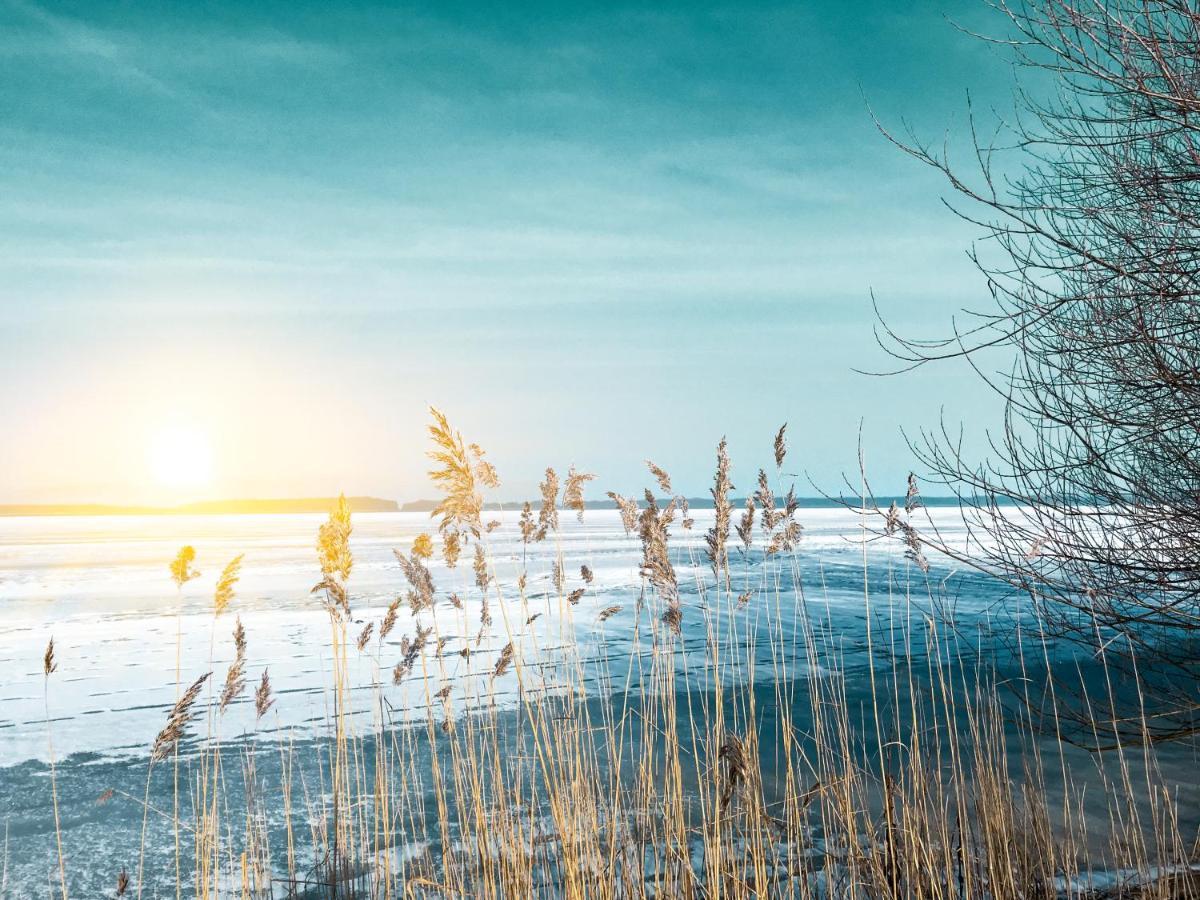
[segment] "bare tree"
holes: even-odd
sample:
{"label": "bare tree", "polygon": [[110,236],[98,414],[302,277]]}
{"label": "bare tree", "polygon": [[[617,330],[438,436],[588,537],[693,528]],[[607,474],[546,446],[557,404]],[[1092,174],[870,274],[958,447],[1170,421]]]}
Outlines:
{"label": "bare tree", "polygon": [[[913,547],[926,542],[997,575],[1034,599],[1049,634],[1087,648],[1111,680],[1107,701],[1067,702],[1096,743],[1175,739],[1200,733],[1200,9],[1193,0],[1032,0],[1019,6],[999,3],[1012,37],[995,41],[1036,76],[1018,95],[1017,113],[985,141],[976,134],[973,163],[963,171],[940,148],[888,134],[900,148],[946,175],[956,197],[950,207],[984,231],[974,256],[995,304],[986,313],[970,313],[945,340],[918,341],[900,337],[881,320],[880,342],[908,368],[959,356],[1004,400],[1005,415],[986,464],[968,460],[946,426],[912,440],[923,463],[961,499],[973,549],[965,555],[930,528],[907,534]],[[1137,674],[1142,691],[1126,705],[1111,681]],[[994,372],[993,351],[1006,363]]]}

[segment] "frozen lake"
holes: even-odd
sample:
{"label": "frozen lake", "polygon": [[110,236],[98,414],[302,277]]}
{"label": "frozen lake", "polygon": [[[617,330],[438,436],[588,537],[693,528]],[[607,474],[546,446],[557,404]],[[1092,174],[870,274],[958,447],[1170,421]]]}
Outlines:
{"label": "frozen lake", "polygon": [[[235,617],[246,627],[248,692],[220,719],[220,739],[264,747],[284,740],[301,746],[326,730],[330,709],[330,619],[312,588],[320,579],[314,544],[321,515],[0,518],[0,827],[6,845],[0,897],[44,896],[56,862],[47,773],[49,721],[58,768],[64,844],[79,897],[110,889],[114,866],[132,866],[129,850],[137,847],[140,810],[127,797],[141,798],[150,745],[183,686],[208,670],[219,684],[232,658]],[[526,672],[523,690],[559,691],[564,647],[578,663],[590,703],[620,694],[637,682],[644,646],[634,635],[648,620],[639,610],[641,543],[624,531],[617,511],[587,511],[581,524],[564,510],[558,539],[524,545],[514,513],[484,515],[502,522],[487,538],[495,579],[491,628],[479,635],[481,597],[468,556],[451,571],[436,557],[429,563],[438,593],[434,609],[414,617],[405,604],[386,642],[373,636],[350,660],[350,678],[366,726],[378,712],[369,701],[381,684],[392,723],[423,720],[437,690],[448,687],[450,703],[460,714],[482,703],[515,706],[520,693],[514,671],[490,678],[503,647],[511,640]],[[701,585],[712,575],[701,548],[713,512],[697,510],[691,531],[674,530],[671,544],[684,609],[679,664],[687,691],[703,691],[714,682],[798,682],[824,675],[834,659],[854,690],[865,685],[867,616],[871,616],[879,658],[903,659],[923,651],[910,635],[922,633],[943,614],[954,614],[958,647],[1004,667],[1006,642],[1022,607],[1002,586],[933,557],[928,580],[907,561],[898,538],[864,543],[860,518],[847,510],[803,508],[797,516],[805,531],[797,553],[763,566],[760,551],[745,560],[732,548],[733,591],[754,590],[757,600],[744,609],[708,608]],[[433,525],[423,512],[354,516],[351,636],[371,622],[377,631],[387,606],[408,589],[393,550],[405,551]],[[392,684],[391,671],[418,625],[433,628],[437,641],[400,687]],[[238,554],[245,554],[235,599],[220,619],[213,616],[212,589],[223,566]],[[749,648],[754,673],[736,665],[716,672],[705,661],[712,642]],[[200,577],[176,591],[167,567],[181,546],[193,545]],[[278,699],[269,716],[257,722],[250,693],[266,668]],[[963,538],[955,509],[928,510],[944,537]],[[161,869],[169,849],[158,832],[147,849],[151,873]],[[53,635],[58,665],[46,689],[41,655]],[[563,591],[555,589],[553,574],[559,554],[564,561]],[[820,637],[817,652],[798,638],[806,628]],[[151,876],[151,889],[174,897],[174,887]],[[795,638],[772,645],[767,632]],[[582,589],[574,604],[562,596]]]}

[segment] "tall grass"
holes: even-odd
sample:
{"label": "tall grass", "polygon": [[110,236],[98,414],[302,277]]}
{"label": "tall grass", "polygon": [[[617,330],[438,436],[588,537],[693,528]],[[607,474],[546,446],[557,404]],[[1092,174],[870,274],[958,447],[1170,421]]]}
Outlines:
{"label": "tall grass", "polygon": [[[900,509],[888,511],[889,528],[909,544],[912,561],[881,596],[863,571],[866,655],[848,651],[822,602],[821,571],[804,572],[797,548],[803,540],[794,493],[763,474],[736,527],[733,520],[731,464],[724,440],[717,449],[712,527],[698,535],[685,497],[673,496],[668,472],[647,463],[663,499],[646,490],[641,503],[614,494],[628,538],[641,544],[642,591],[635,604],[607,605],[583,617],[581,599],[597,589],[591,559],[567,560],[558,515],[560,505],[584,517],[583,489],[592,476],[570,469],[562,493],[555,470],[547,470],[539,512],[527,503],[515,527],[523,544],[553,542],[551,571],[528,571],[528,554],[500,559],[489,548],[498,523],[485,520],[484,491],[499,486],[496,469],[435,410],[431,475],[445,496],[433,515],[451,586],[438,586],[427,564],[437,548],[428,534],[396,552],[410,623],[398,597],[378,619],[356,626],[352,514],[343,498],[320,529],[315,550],[322,575],[312,594],[329,615],[329,707],[325,735],[313,743],[282,732],[235,746],[221,741],[221,718],[243,693],[254,653],[238,620],[234,630],[235,656],[219,698],[208,698],[206,729],[188,763],[191,810],[152,816],[147,786],[145,821],[193,838],[192,866],[174,888],[200,898],[712,898],[1042,898],[1115,894],[1165,898],[1200,896],[1191,874],[1195,838],[1181,833],[1178,808],[1149,763],[1140,782],[1123,755],[1099,805],[1074,783],[1066,749],[1032,719],[1043,689],[1033,672],[1005,687],[917,597],[938,592],[916,538]],[[181,695],[151,751],[154,763],[172,757],[198,714],[206,673]],[[419,687],[424,702],[416,716],[398,716],[388,700],[395,684]],[[278,707],[265,669],[252,696],[258,723]],[[218,586],[213,620],[232,605],[239,556]],[[370,692],[352,691],[351,662],[375,673]],[[773,443],[778,483],[787,451],[782,428]],[[237,758],[240,790],[230,789],[222,758]],[[595,636],[601,651],[585,658],[576,637]],[[474,620],[462,600],[472,590],[480,603]],[[516,701],[505,701],[499,686],[515,679]],[[259,769],[271,755],[279,760],[270,778]],[[1100,871],[1122,874],[1120,883],[1093,877]],[[528,628],[544,614],[551,627]]]}

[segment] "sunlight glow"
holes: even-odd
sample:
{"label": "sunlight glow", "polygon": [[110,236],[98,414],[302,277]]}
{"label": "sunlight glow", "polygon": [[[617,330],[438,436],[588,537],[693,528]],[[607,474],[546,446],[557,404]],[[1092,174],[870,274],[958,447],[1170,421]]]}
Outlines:
{"label": "sunlight glow", "polygon": [[195,425],[176,425],[161,429],[152,437],[147,454],[151,473],[159,485],[170,489],[199,488],[210,483],[213,473],[213,462],[211,444],[206,433]]}

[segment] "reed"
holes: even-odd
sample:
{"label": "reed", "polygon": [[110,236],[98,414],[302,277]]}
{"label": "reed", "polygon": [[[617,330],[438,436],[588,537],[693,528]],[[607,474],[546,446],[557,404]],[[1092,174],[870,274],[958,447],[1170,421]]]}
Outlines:
{"label": "reed", "polygon": [[[355,597],[350,508],[341,500],[317,535],[318,594],[330,618],[330,705],[326,729],[299,742],[279,729],[239,743],[239,790],[222,776],[218,716],[192,758],[194,865],[190,894],[201,898],[664,898],[747,900],[767,897],[992,900],[1200,897],[1195,877],[1195,836],[1180,829],[1180,810],[1148,760],[1106,759],[1108,797],[1090,797],[1071,777],[1079,758],[1053,735],[1055,721],[1035,723],[1039,686],[1031,673],[1003,684],[955,629],[934,615],[938,590],[909,517],[921,502],[914,483],[905,507],[884,512],[887,537],[908,549],[883,589],[862,575],[866,647],[848,650],[831,621],[825,570],[806,571],[795,492],[763,471],[735,526],[728,445],[718,446],[711,527],[697,535],[665,469],[647,464],[663,499],[646,489],[640,502],[611,493],[643,580],[637,603],[582,603],[605,590],[594,558],[566,560],[559,507],[584,515],[584,473],[545,471],[539,511],[528,504],[500,527],[483,526],[484,492],[500,482],[484,453],[433,411],[434,482],[445,495],[435,512],[447,568],[435,576],[433,539],[424,534],[394,556],[406,593],[373,612]],[[198,714],[206,673],[181,695],[150,751],[151,766],[173,754]],[[234,629],[234,659],[213,709],[218,713],[239,703],[252,662],[239,618]],[[256,730],[278,706],[265,669],[253,697]],[[369,690],[352,690],[351,660],[373,672]],[[770,446],[780,479],[787,449],[783,427]],[[506,534],[517,551],[497,556],[490,543]],[[535,568],[525,548],[552,540]],[[1099,887],[1100,870],[1126,874]],[[608,645],[620,622],[619,653]],[[726,547],[735,528],[738,553]]]}

